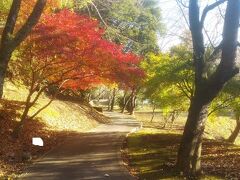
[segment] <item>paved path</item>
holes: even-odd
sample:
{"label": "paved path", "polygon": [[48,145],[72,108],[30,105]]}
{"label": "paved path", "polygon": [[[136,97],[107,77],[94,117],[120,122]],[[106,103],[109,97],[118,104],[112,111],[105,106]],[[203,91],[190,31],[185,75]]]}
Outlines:
{"label": "paved path", "polygon": [[104,113],[112,119],[112,123],[107,125],[102,125],[87,133],[82,134],[78,136],[69,138],[66,142],[48,154],[43,158],[28,169],[28,173],[23,174],[19,179],[26,180],[91,180],[100,179],[123,180],[127,180],[134,179],[129,174],[127,170],[123,165],[120,153],[120,149],[124,138],[127,133],[140,125],[133,119],[129,116],[116,113]]}

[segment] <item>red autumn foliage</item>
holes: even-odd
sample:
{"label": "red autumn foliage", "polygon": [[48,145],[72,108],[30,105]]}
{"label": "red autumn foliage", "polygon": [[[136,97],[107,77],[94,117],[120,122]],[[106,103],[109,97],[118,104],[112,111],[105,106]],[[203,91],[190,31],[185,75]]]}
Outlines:
{"label": "red autumn foliage", "polygon": [[79,15],[69,10],[63,10],[58,13],[44,16],[42,22],[37,25],[31,35],[28,39],[25,47],[28,51],[24,51],[24,55],[25,59],[35,59],[36,68],[43,69],[46,78],[49,82],[53,82],[61,84],[64,80],[64,87],[74,89],[87,89],[102,83],[117,83],[122,84],[126,87],[132,88],[140,80],[144,77],[144,72],[138,67],[141,60],[138,56],[131,53],[123,53],[123,47],[103,39],[104,29],[100,28],[98,21],[82,15]]}

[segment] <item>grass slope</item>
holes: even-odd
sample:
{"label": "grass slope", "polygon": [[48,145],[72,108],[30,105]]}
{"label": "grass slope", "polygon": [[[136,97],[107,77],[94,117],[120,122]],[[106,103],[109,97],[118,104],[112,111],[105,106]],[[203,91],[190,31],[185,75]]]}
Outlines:
{"label": "grass slope", "polygon": [[[69,102],[56,100],[36,117],[35,120],[27,121],[22,136],[17,140],[12,139],[11,134],[19,119],[24,106],[24,101],[26,98],[28,92],[25,87],[18,85],[14,85],[11,83],[6,83],[4,90],[4,99],[1,100],[0,105],[0,145],[1,143],[0,152],[0,179],[9,178],[14,178],[16,174],[20,173],[29,162],[23,162],[22,158],[25,152],[30,152],[33,160],[37,158],[64,141],[65,137],[68,136],[84,132],[95,127],[100,123],[107,123],[108,121],[105,117],[99,114],[91,108],[87,106]],[[35,112],[40,107],[44,106],[49,100],[48,96],[42,95],[39,100],[36,106],[31,110],[30,114]],[[36,147],[31,144],[32,137],[41,137],[44,141],[44,147]]]}

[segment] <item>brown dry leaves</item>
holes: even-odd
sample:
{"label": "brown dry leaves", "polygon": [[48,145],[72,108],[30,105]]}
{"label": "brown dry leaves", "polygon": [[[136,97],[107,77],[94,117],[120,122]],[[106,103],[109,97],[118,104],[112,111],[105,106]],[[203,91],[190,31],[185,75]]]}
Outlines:
{"label": "brown dry leaves", "polygon": [[[17,118],[21,115],[17,113],[19,109],[23,106],[22,102],[1,100],[2,106],[0,112],[0,137],[1,135],[0,144],[0,177],[8,176],[8,175],[20,173],[29,162],[23,162],[21,157],[23,152],[27,152],[31,153],[33,160],[37,158],[59,144],[64,138],[66,136],[70,134],[75,134],[72,132],[58,132],[49,130],[45,124],[36,119],[33,121],[27,121],[27,122],[19,139],[13,139],[11,135],[14,128],[17,124],[16,118]],[[41,137],[44,142],[44,147],[33,146],[32,143],[32,137]],[[14,156],[14,160],[11,160],[10,156]]]}
{"label": "brown dry leaves", "polygon": [[227,179],[240,179],[240,148],[239,146],[235,146],[227,143],[222,142],[218,142],[211,140],[205,140],[203,147],[202,166],[204,171],[213,175],[218,175]]}

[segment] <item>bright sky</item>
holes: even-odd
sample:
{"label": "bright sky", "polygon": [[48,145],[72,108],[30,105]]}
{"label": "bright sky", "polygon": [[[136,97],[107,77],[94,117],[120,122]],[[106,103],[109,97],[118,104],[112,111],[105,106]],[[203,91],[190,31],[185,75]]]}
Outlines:
{"label": "bright sky", "polygon": [[166,50],[173,45],[180,43],[178,35],[180,35],[187,27],[181,12],[177,5],[175,0],[159,0],[160,7],[162,11],[162,19],[164,24],[165,24],[167,32],[166,33],[166,37],[160,38],[160,47],[164,50]]}
{"label": "bright sky", "polygon": [[[184,32],[188,31],[189,29],[185,19],[184,20],[183,12],[182,12],[177,4],[176,0],[159,0],[160,7],[162,10],[162,16],[163,22],[166,26],[167,30],[166,33],[166,37],[161,37],[159,43],[161,48],[166,51],[167,50],[172,46],[177,44],[180,42],[179,38],[182,34]],[[219,12],[224,12],[223,7],[224,9],[224,5],[219,9],[217,8],[208,15],[205,22],[205,28],[204,32],[208,32],[206,33],[205,34],[205,42],[209,44],[208,37],[209,37],[214,45],[218,44],[221,40],[221,34],[223,26],[222,21],[222,17]],[[199,3],[200,1],[201,10],[208,4],[215,2],[215,0],[200,0]],[[187,19],[188,21],[188,9],[183,7],[182,8]],[[187,0],[185,0],[185,2],[190,2]],[[188,3],[185,4],[188,5]]]}

